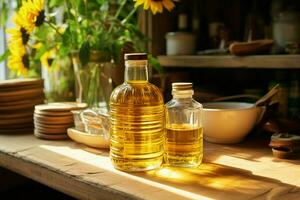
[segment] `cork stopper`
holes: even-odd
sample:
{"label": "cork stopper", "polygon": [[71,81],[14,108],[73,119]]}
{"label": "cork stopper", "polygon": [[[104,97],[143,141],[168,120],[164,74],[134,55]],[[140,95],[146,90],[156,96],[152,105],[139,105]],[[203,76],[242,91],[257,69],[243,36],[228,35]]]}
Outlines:
{"label": "cork stopper", "polygon": [[148,53],[129,53],[124,55],[124,59],[125,61],[130,60],[146,60],[148,59],[147,54]]}
{"label": "cork stopper", "polygon": [[189,82],[175,82],[177,83],[172,83],[172,95],[175,97],[184,98],[191,97],[194,93],[193,88],[193,84]]}
{"label": "cork stopper", "polygon": [[175,82],[177,83],[172,83],[172,91],[182,91],[189,90],[193,90],[193,84],[189,82]]}

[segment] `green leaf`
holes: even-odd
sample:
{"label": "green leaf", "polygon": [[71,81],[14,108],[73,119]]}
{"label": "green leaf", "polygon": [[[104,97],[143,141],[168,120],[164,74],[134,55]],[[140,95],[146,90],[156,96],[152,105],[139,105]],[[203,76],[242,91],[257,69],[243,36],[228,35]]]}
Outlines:
{"label": "green leaf", "polygon": [[8,14],[9,8],[6,3],[7,2],[1,2],[2,5],[0,7],[1,7],[0,18],[0,26],[4,26],[6,23],[8,18]]}
{"label": "green leaf", "polygon": [[77,5],[78,13],[81,15],[85,15],[86,13],[85,14],[86,9],[85,11],[85,5],[83,1],[84,0],[77,0]]}
{"label": "green leaf", "polygon": [[67,46],[61,46],[59,50],[59,55],[63,57],[64,57],[68,56],[71,51],[71,49]]}
{"label": "green leaf", "polygon": [[49,40],[47,39],[55,33],[55,31],[48,25],[44,25],[46,26],[41,26],[37,29],[35,31],[33,35],[31,36],[33,39],[45,42]]}
{"label": "green leaf", "polygon": [[44,45],[38,49],[37,50],[36,55],[34,57],[35,60],[40,60],[40,59],[44,54],[45,53],[49,50],[47,46],[45,45]]}
{"label": "green leaf", "polygon": [[0,62],[2,62],[7,59],[10,54],[10,51],[8,49],[3,53],[5,54],[0,55]]}
{"label": "green leaf", "polygon": [[164,71],[162,67],[157,58],[153,57],[151,53],[150,55],[149,53],[148,58],[150,65],[154,67],[154,69],[156,69],[159,73],[163,73]]}
{"label": "green leaf", "polygon": [[68,27],[65,31],[62,36],[62,42],[61,40],[62,46],[66,47],[66,46],[71,48],[73,45],[76,46],[75,41],[73,41],[73,35],[71,35],[70,27]]}
{"label": "green leaf", "polygon": [[108,1],[104,1],[100,8],[101,12],[108,12],[109,6],[109,2]]}
{"label": "green leaf", "polygon": [[138,27],[132,24],[127,23],[126,25],[125,25],[127,29],[128,29],[130,33],[134,34],[138,37],[142,39],[146,38],[145,37],[145,36],[138,28]]}
{"label": "green leaf", "polygon": [[101,5],[107,0],[97,0],[97,3]]}
{"label": "green leaf", "polygon": [[57,7],[63,5],[64,1],[58,0],[50,0],[49,3],[48,2],[50,8]]}
{"label": "green leaf", "polygon": [[85,41],[81,46],[79,52],[79,56],[80,62],[81,62],[83,66],[87,64],[89,62],[90,52],[90,45],[88,41]]}

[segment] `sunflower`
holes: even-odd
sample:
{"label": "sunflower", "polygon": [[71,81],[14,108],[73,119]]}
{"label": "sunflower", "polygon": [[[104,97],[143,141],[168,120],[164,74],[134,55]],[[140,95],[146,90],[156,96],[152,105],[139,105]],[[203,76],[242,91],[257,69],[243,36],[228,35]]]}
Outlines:
{"label": "sunflower", "polygon": [[143,4],[144,4],[144,9],[147,10],[148,10],[150,7],[153,14],[156,14],[157,12],[162,13],[164,7],[169,11],[171,11],[175,6],[172,0],[133,0],[137,3],[135,3],[135,7],[137,7]]}
{"label": "sunflower", "polygon": [[29,57],[26,52],[25,45],[24,47],[20,41],[12,41],[8,43],[8,47],[11,54],[8,59],[8,67],[12,70],[16,72],[17,72],[18,75],[22,75],[26,76],[28,72],[29,66]]}
{"label": "sunflower", "polygon": [[11,55],[18,56],[24,56],[22,55],[26,54],[26,49],[24,45],[23,46],[21,40],[13,41],[14,40],[9,40],[8,44],[8,48],[11,54]]}
{"label": "sunflower", "polygon": [[23,27],[19,27],[15,28],[8,29],[5,31],[11,35],[11,37],[9,41],[12,42],[20,42],[23,44],[21,45],[26,45],[28,43],[30,35],[28,34],[27,30]]}
{"label": "sunflower", "polygon": [[22,27],[26,29],[27,33],[31,33],[32,32],[34,28],[34,24],[31,22],[27,20],[27,13],[24,9],[20,9],[19,12],[15,13],[13,19],[13,21],[17,26]]}
{"label": "sunflower", "polygon": [[22,0],[22,5],[18,12],[18,14],[15,20],[15,23],[20,23],[24,24],[24,27],[27,28],[27,29],[30,33],[34,28],[42,25],[45,19],[44,2],[44,0],[24,0],[23,2]]}
{"label": "sunflower", "polygon": [[57,53],[55,48],[52,49],[46,52],[42,55],[40,59],[41,63],[41,65],[49,70],[49,69],[54,68],[56,67],[52,65],[56,63],[53,63],[53,62]]}
{"label": "sunflower", "polygon": [[21,57],[14,56],[10,56],[8,59],[8,63],[7,64],[10,69],[16,72],[18,76],[23,75],[23,76],[27,76],[28,72],[29,64],[29,59],[27,54],[26,54]]}

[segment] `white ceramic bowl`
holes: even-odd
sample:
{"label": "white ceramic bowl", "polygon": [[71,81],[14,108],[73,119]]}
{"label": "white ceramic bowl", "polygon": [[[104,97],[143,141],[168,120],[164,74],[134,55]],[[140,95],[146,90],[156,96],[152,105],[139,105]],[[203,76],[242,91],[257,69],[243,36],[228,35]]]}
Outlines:
{"label": "white ceramic bowl", "polygon": [[215,143],[224,143],[229,144],[241,142],[245,137],[261,119],[264,112],[264,107],[255,107],[254,104],[249,103],[233,102],[215,102],[213,103],[207,103],[203,104],[204,108],[203,122],[204,134],[204,140]]}

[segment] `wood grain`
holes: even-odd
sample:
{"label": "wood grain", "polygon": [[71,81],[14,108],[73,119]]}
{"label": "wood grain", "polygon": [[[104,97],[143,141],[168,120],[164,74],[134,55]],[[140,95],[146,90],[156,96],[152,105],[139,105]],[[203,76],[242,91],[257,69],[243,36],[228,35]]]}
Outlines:
{"label": "wood grain", "polygon": [[109,152],[105,150],[96,150],[68,141],[56,141],[38,140],[32,135],[0,135],[0,166],[4,167],[79,199],[199,199],[297,199],[300,194],[300,160],[291,161],[274,159],[270,150],[266,143],[251,141],[237,145],[220,145],[205,143],[204,162],[198,169],[173,168],[165,166],[157,170],[140,173],[127,173],[116,170],[112,167],[108,156]]}
{"label": "wood grain", "polygon": [[205,68],[255,68],[276,69],[300,69],[300,55],[266,55],[244,56],[233,56],[229,55],[221,56],[208,56],[189,55],[185,56],[157,56],[162,66],[167,67],[182,67]]}

